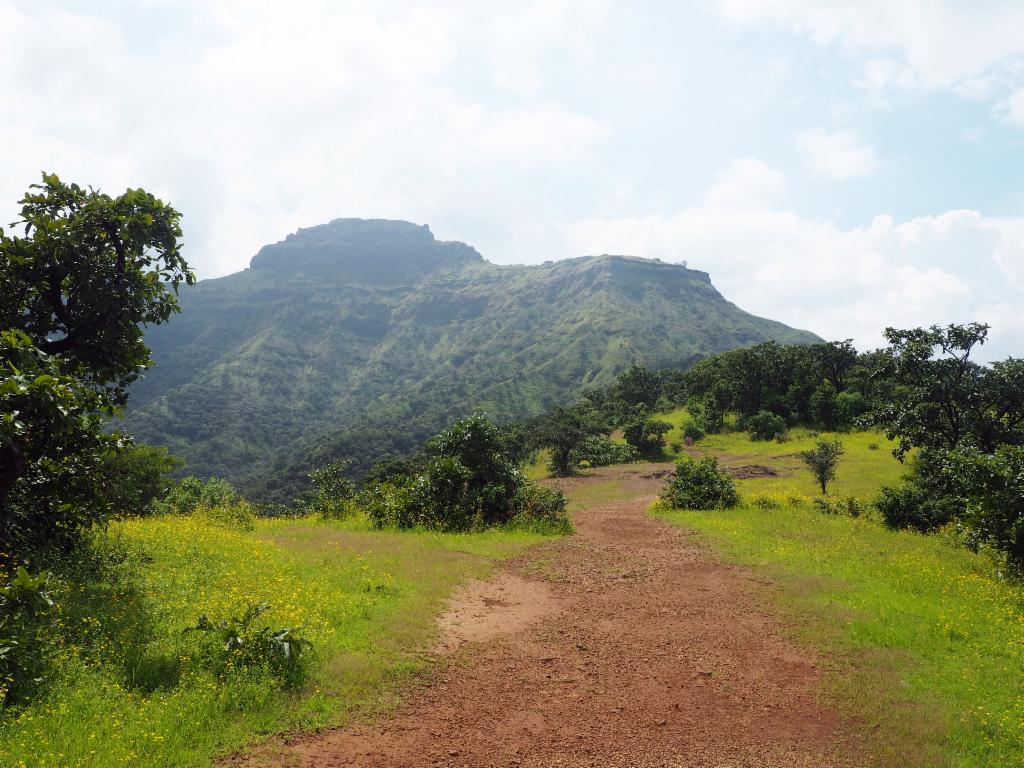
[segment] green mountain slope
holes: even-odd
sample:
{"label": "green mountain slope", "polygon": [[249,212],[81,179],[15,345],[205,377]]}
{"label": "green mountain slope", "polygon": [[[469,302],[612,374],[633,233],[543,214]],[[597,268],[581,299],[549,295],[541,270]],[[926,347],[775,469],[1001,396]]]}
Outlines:
{"label": "green mountain slope", "polygon": [[436,241],[427,227],[398,221],[344,219],[301,231],[259,251],[246,271],[200,283],[182,295],[183,312],[169,324],[148,330],[146,338],[157,364],[133,390],[126,426],[143,441],[166,445],[186,459],[190,472],[228,476],[258,497],[286,499],[302,486],[311,463],[347,455],[363,467],[375,456],[406,453],[453,416],[479,406],[496,417],[521,417],[569,399],[588,386],[606,384],[632,361],[653,367],[682,366],[700,356],[770,339],[794,343],[816,341],[814,335],[747,314],[720,296],[705,273],[654,260],[620,256],[586,257],[534,266],[494,266],[466,244]]}

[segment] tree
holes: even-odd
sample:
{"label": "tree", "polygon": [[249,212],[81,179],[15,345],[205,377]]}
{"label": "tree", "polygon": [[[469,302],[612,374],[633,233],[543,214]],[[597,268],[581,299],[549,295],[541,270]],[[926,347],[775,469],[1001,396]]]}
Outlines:
{"label": "tree", "polygon": [[620,374],[614,387],[614,392],[620,400],[631,406],[639,405],[649,409],[654,407],[662,393],[662,384],[660,376],[655,372],[634,363],[624,372]]}
{"label": "tree", "polygon": [[1006,555],[1009,564],[1018,572],[1024,570],[1024,447],[1005,445],[990,454],[967,448],[953,452],[950,458],[951,470],[961,477],[968,502],[965,519],[981,541],[987,542]]}
{"label": "tree", "polygon": [[581,404],[570,408],[556,407],[546,418],[540,428],[540,441],[543,446],[552,449],[551,466],[554,473],[559,476],[567,476],[573,473],[572,455],[574,450],[579,447],[586,438],[604,431],[596,422],[596,417],[591,409]]}
{"label": "tree", "polygon": [[[0,331],[5,332],[0,361],[0,390],[4,391],[0,481],[0,525],[11,531],[13,524],[44,539],[46,532],[99,520],[105,512],[95,495],[84,491],[95,479],[100,458],[115,439],[102,435],[102,419],[126,403],[128,387],[151,362],[141,326],[166,322],[179,308],[176,294],[181,283],[193,284],[195,278],[180,253],[180,213],[145,191],[131,189],[116,198],[60,180],[56,175],[43,174],[43,184],[33,185],[21,201],[22,236],[9,237],[0,229]],[[25,371],[35,373],[30,382]]]}
{"label": "tree", "polygon": [[132,443],[128,443],[104,455],[101,460],[99,471],[103,479],[102,488],[102,497],[114,515],[121,516],[141,515],[148,513],[153,502],[164,497],[174,484],[169,475],[183,465],[183,460],[170,454],[166,448]]}
{"label": "tree", "polygon": [[118,436],[105,434],[100,411],[104,404],[102,396],[75,378],[61,373],[56,359],[40,351],[23,332],[0,330],[0,563],[15,560],[17,552],[46,543],[60,544],[69,532],[102,516],[103,506],[95,484],[102,456],[122,443]]}
{"label": "tree", "polygon": [[844,452],[841,442],[837,441],[820,440],[814,448],[801,453],[801,457],[813,474],[820,485],[823,494],[827,494],[827,484],[835,479],[839,458]]}
{"label": "tree", "polygon": [[898,330],[890,328],[884,332],[891,345],[886,363],[875,375],[892,378],[896,385],[891,401],[879,407],[873,418],[885,431],[889,438],[898,440],[896,454],[901,460],[911,448],[926,447],[948,451],[963,445],[973,446],[985,453],[993,453],[1000,445],[1021,443],[1024,420],[1024,361],[1011,358],[986,368],[970,360],[971,351],[986,341],[989,326],[972,322],[966,325],[933,326],[927,329]]}
{"label": "tree", "polygon": [[673,425],[664,421],[653,419],[642,419],[627,425],[624,430],[624,436],[628,444],[632,446],[641,453],[650,453],[656,451],[665,445],[665,434],[671,430]]}

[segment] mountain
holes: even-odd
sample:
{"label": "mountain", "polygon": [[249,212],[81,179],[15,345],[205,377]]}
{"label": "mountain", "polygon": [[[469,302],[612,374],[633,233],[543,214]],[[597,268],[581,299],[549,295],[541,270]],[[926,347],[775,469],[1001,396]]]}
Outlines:
{"label": "mountain", "polygon": [[284,500],[301,488],[311,465],[345,455],[364,468],[374,456],[406,454],[451,418],[479,407],[497,418],[532,415],[575,396],[586,387],[606,384],[633,361],[652,367],[683,366],[702,356],[771,339],[793,344],[817,341],[815,335],[750,315],[722,298],[705,273],[660,261],[627,256],[591,256],[531,266],[500,266],[488,262],[468,244],[436,240],[428,228],[401,221],[342,219],[291,234],[284,241],[262,248],[245,271],[199,283],[181,294],[182,313],[145,335],[156,364],[133,389],[125,426],[143,442],[166,445],[186,460],[188,472],[229,477],[257,498]]}

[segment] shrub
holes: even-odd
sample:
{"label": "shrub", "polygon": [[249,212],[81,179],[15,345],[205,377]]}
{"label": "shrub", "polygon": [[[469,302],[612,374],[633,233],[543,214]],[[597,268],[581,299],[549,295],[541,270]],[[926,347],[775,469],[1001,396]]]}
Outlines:
{"label": "shrub", "polygon": [[307,667],[304,661],[305,652],[310,644],[296,628],[274,630],[268,626],[258,627],[254,625],[255,620],[270,607],[267,603],[252,604],[239,616],[217,621],[210,620],[205,614],[200,616],[196,624],[185,629],[185,633],[198,632],[206,636],[205,655],[209,665],[218,676],[225,677],[237,671],[262,669],[268,672],[284,686],[290,688],[298,687],[305,679]]}
{"label": "shrub", "polygon": [[352,462],[348,460],[336,460],[311,473],[310,478],[317,488],[318,496],[313,508],[326,518],[340,519],[350,516],[355,510],[352,500],[355,493],[355,485],[348,479],[347,474]]}
{"label": "shrub", "polygon": [[472,527],[474,513],[481,511],[473,505],[473,499],[469,497],[468,488],[472,473],[458,459],[448,456],[438,456],[431,459],[424,472],[417,477],[411,488],[408,509],[403,517],[408,524],[443,530],[457,530]]}
{"label": "shrub", "polygon": [[876,451],[880,448],[879,444],[875,442],[872,442],[867,445],[868,450],[872,451]]}
{"label": "shrub", "polygon": [[213,478],[204,481],[194,476],[187,476],[172,487],[163,498],[152,505],[153,512],[160,514],[191,514],[199,507],[216,507],[232,505],[242,498],[230,483],[223,479]]}
{"label": "shrub", "polygon": [[642,419],[629,424],[624,428],[623,433],[627,443],[643,454],[655,452],[665,445],[665,434],[672,429],[672,425],[664,421],[651,419]]}
{"label": "shrub", "polygon": [[183,466],[183,460],[171,455],[166,448],[132,443],[127,443],[104,455],[101,462],[101,471],[105,479],[100,491],[114,514],[123,517],[150,513],[153,503],[166,496],[174,484],[168,475]]}
{"label": "shrub", "polygon": [[617,443],[604,435],[594,435],[586,438],[570,453],[570,460],[572,464],[578,466],[585,463],[592,467],[631,463],[637,461],[640,453],[632,445]]}
{"label": "shrub", "polygon": [[49,625],[54,603],[49,592],[49,576],[45,571],[33,577],[20,565],[13,576],[0,589],[0,705],[24,703],[44,681],[49,659],[54,646],[53,634]]}
{"label": "shrub", "polygon": [[194,509],[192,514],[197,517],[201,517],[219,526],[231,529],[249,531],[254,529],[257,515],[255,506],[242,498],[234,502],[211,507],[202,505]]}
{"label": "shrub", "polygon": [[815,447],[800,454],[801,458],[808,467],[820,485],[823,494],[827,493],[827,484],[835,479],[839,458],[844,453],[842,444],[838,441],[819,440]]}
{"label": "shrub", "polygon": [[977,533],[980,540],[988,543],[1005,555],[1011,568],[1019,572],[1024,570],[1024,446],[1004,445],[991,454],[969,449],[962,449],[952,454],[948,469],[959,478],[968,502],[964,521]]}
{"label": "shrub", "polygon": [[566,534],[571,532],[572,527],[566,512],[566,498],[561,491],[530,483],[523,485],[517,492],[515,499],[516,514],[510,522],[511,526],[539,533],[552,534]]}
{"label": "shrub", "polygon": [[753,504],[759,508],[766,511],[780,508],[780,503],[776,500],[766,496],[759,496],[754,499]]}
{"label": "shrub", "polygon": [[768,441],[780,438],[784,439],[786,431],[785,421],[782,417],[768,411],[763,410],[746,419],[745,425],[750,434],[750,439],[756,441]]}
{"label": "shrub", "polygon": [[706,435],[705,431],[694,421],[689,421],[684,425],[683,432],[684,438],[689,438],[694,441],[698,441],[704,438]]}
{"label": "shrub", "polygon": [[412,493],[412,477],[402,476],[364,488],[357,497],[357,504],[365,513],[374,526],[378,528],[411,528],[415,523],[410,516]]}
{"label": "shrub", "polygon": [[907,482],[895,488],[883,487],[873,503],[888,527],[895,529],[913,529],[925,533],[935,531],[955,519],[960,511],[960,505],[955,498],[932,495],[918,485]]}
{"label": "shrub", "polygon": [[717,459],[713,457],[704,457],[698,460],[687,457],[677,463],[675,473],[668,481],[660,496],[673,507],[702,510],[734,507],[739,501],[739,497],[732,479],[729,475],[719,469]]}
{"label": "shrub", "polygon": [[862,516],[866,511],[866,505],[854,497],[850,496],[843,499],[831,500],[820,497],[812,499],[812,503],[816,510],[825,514],[836,515],[843,515],[856,518]]}

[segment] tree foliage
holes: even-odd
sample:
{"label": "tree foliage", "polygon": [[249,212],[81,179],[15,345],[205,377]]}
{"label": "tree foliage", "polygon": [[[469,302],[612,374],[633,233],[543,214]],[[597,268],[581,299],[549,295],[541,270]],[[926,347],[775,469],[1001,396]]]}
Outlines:
{"label": "tree foliage", "polygon": [[810,470],[821,487],[822,494],[827,494],[827,485],[835,479],[840,458],[844,452],[842,444],[839,440],[819,440],[814,448],[805,451],[800,454],[801,458]]}
{"label": "tree foliage", "polygon": [[164,323],[178,308],[176,288],[195,279],[180,253],[179,213],[143,190],[129,190],[117,198],[61,181],[56,175],[44,174],[42,184],[34,185],[21,201],[20,236],[8,236],[0,230],[0,460],[0,538],[13,551],[64,540],[69,532],[103,518],[110,504],[98,487],[98,473],[105,455],[121,447],[119,438],[104,434],[102,420],[127,401],[127,388],[151,362],[142,338],[142,325]]}

